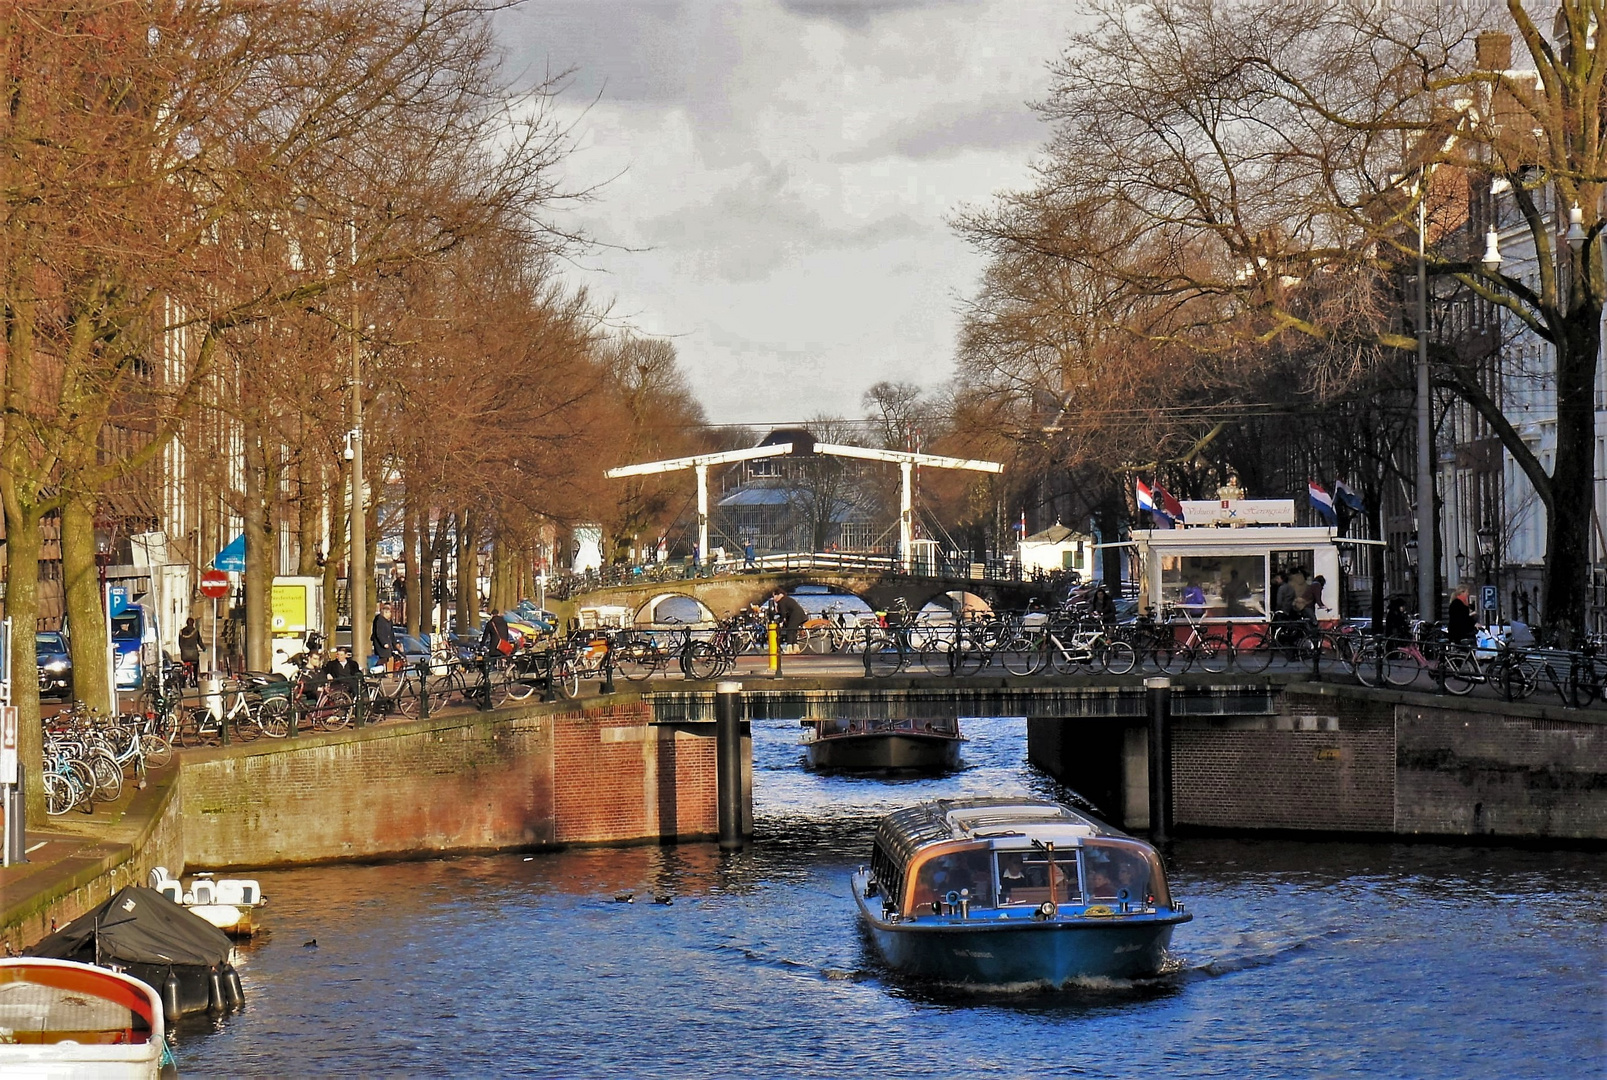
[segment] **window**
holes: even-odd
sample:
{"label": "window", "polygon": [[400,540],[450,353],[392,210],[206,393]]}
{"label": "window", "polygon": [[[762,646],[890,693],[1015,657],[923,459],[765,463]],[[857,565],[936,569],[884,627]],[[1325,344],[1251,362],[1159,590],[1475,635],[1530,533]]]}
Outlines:
{"label": "window", "polygon": [[983,847],[946,854],[939,854],[921,863],[918,871],[912,900],[915,913],[930,911],[933,903],[942,901],[949,892],[968,890],[971,904],[983,907],[994,907],[991,852]]}
{"label": "window", "polygon": [[[1157,892],[1152,887],[1151,861],[1142,848],[1091,842],[1082,847],[1084,877],[1088,901],[1092,903],[1132,902],[1142,903]],[[1153,879],[1160,882],[1160,874],[1154,874]],[[1165,900],[1157,894],[1157,900]]]}
{"label": "window", "polygon": [[[1033,849],[1018,851],[1001,851],[996,854],[999,879],[999,906],[1027,905],[1035,907],[1050,899],[1048,856],[1043,850]],[[1055,852],[1055,899],[1057,903],[1077,902],[1080,897],[1075,847]]]}
{"label": "window", "polygon": [[1265,612],[1265,559],[1259,555],[1169,555],[1161,557],[1161,598],[1163,603],[1183,606],[1193,613],[1215,618],[1261,618]]}

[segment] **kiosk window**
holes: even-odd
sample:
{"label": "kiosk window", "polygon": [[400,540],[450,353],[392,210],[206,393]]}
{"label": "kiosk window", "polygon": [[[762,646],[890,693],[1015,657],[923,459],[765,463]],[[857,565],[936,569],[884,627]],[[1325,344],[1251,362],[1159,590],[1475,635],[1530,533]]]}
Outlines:
{"label": "kiosk window", "polygon": [[1258,555],[1168,555],[1161,558],[1161,590],[1163,603],[1183,606],[1191,612],[1211,617],[1264,617],[1265,579],[1265,559]]}

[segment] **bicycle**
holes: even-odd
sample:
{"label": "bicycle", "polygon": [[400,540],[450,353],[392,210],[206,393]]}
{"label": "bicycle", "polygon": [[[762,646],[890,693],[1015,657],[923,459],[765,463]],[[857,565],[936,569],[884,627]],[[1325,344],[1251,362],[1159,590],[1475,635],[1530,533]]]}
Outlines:
{"label": "bicycle", "polygon": [[[1197,663],[1201,670],[1212,673],[1226,672],[1233,662],[1234,646],[1226,636],[1209,632],[1202,614],[1190,612],[1188,608],[1169,604],[1163,610],[1164,621],[1155,625],[1157,635],[1150,656],[1161,670],[1173,674],[1184,673]],[[1189,630],[1182,640],[1178,638],[1178,617]]]}
{"label": "bicycle", "polygon": [[1418,639],[1398,641],[1386,650],[1383,657],[1383,678],[1389,685],[1404,689],[1414,684],[1421,675],[1429,674],[1449,693],[1460,697],[1470,693],[1475,684],[1488,681],[1473,646],[1441,640],[1430,640],[1425,635],[1425,629],[1419,628]]}
{"label": "bicycle", "polygon": [[919,663],[931,674],[948,674],[950,662],[948,650],[923,648],[932,642],[931,628],[923,626],[918,628],[906,602],[900,597],[887,614],[885,626],[867,628],[866,641],[862,656],[866,677],[887,677]]}

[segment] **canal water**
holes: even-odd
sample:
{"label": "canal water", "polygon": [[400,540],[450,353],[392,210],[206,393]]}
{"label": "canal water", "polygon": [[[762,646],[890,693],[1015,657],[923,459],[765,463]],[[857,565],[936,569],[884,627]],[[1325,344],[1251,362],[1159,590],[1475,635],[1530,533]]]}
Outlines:
{"label": "canal water", "polygon": [[1210,839],[1178,842],[1168,856],[1174,891],[1196,915],[1174,935],[1174,970],[1152,982],[1091,984],[1052,994],[982,995],[901,983],[882,969],[857,927],[846,878],[866,858],[876,816],[914,801],[957,794],[1059,793],[1026,763],[1023,721],[969,721],[966,769],[943,779],[898,780],[818,776],[802,770],[795,725],[764,720],[755,729],[756,842],[746,852],[724,857],[710,844],[573,851],[263,873],[270,933],[241,952],[248,1007],[224,1022],[186,1021],[176,1036],[183,1076],[347,1074],[596,1077],[888,1077],[1208,1076],[1571,1077],[1607,1075],[1607,861],[1598,853],[1453,846]]}

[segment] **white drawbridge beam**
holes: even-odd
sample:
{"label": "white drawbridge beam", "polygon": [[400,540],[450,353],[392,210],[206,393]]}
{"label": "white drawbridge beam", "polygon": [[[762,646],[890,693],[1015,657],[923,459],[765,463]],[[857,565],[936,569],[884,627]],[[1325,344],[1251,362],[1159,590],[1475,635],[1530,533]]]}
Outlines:
{"label": "white drawbridge beam", "polygon": [[[908,573],[912,568],[913,521],[912,470],[918,466],[1002,474],[1003,464],[991,461],[824,443],[815,443],[813,453],[839,457],[899,464],[901,474],[900,523],[900,556],[902,569]],[[791,454],[793,443],[670,459],[610,469],[604,474],[610,479],[694,469],[697,477],[699,558],[708,557],[708,467]]]}
{"label": "white drawbridge beam", "polygon": [[896,463],[900,466],[901,476],[900,521],[900,550],[901,568],[907,573],[912,570],[913,512],[912,473],[916,466],[995,473],[1002,473],[1004,466],[1000,463],[976,459],[967,459],[911,452],[817,443],[814,452],[841,457]]}
{"label": "white drawbridge beam", "polygon": [[720,465],[791,454],[792,443],[781,444],[670,459],[620,467],[605,471],[606,478],[620,478],[664,473],[692,469],[696,471],[697,485],[698,559],[707,560],[709,551],[708,520],[708,468],[712,465]]}

